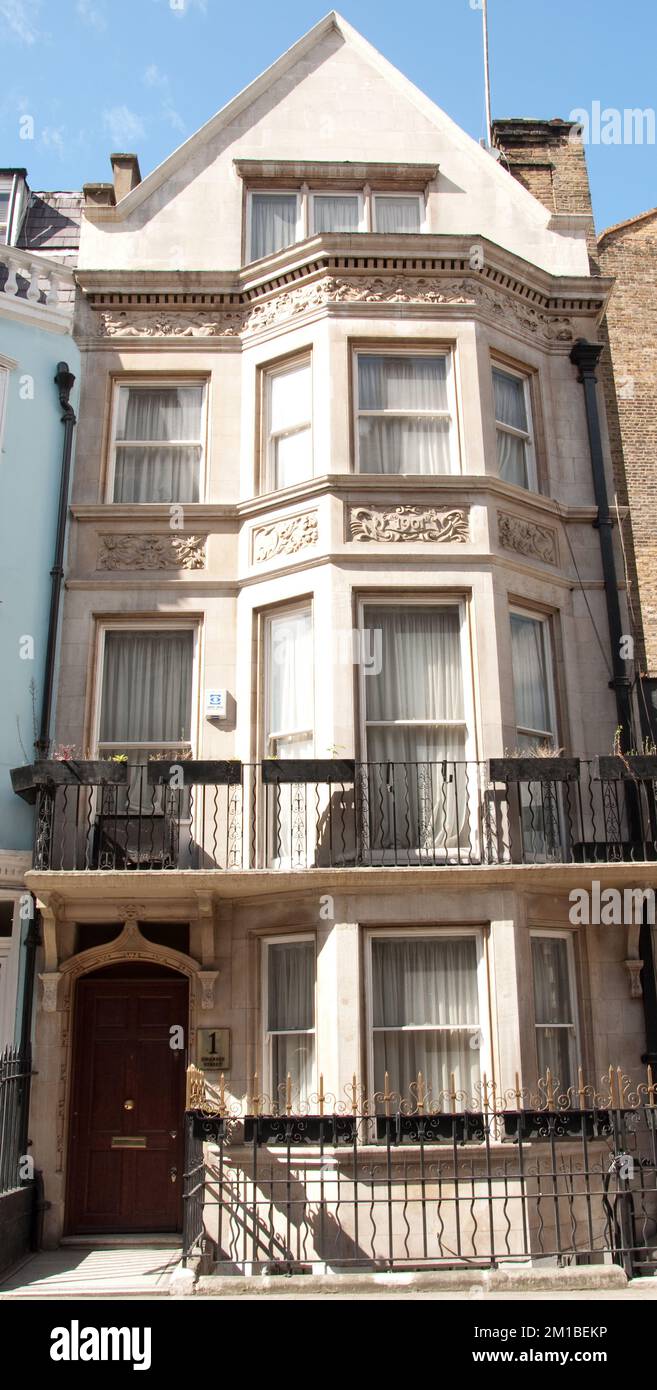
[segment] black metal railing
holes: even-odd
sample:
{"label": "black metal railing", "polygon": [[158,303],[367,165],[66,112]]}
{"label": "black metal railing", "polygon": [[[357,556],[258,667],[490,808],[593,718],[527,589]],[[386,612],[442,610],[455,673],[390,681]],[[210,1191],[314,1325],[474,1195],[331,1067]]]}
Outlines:
{"label": "black metal railing", "polygon": [[289,762],[194,764],[154,764],[130,767],[126,784],[103,780],[101,772],[83,782],[41,782],[35,787],[36,825],[34,868],[54,870],[289,869],[385,866],[582,863],[657,860],[657,775],[631,779],[604,764],[619,760],[532,759],[480,762]]}
{"label": "black metal railing", "polygon": [[[368,1104],[360,1093],[339,1106],[324,1096],[297,1110],[275,1107],[275,1114],[252,1106],[202,1104],[186,1116],[189,1152],[185,1170],[195,1173],[184,1247],[184,1261],[203,1251],[217,1273],[300,1272],[437,1268],[491,1268],[503,1261],[547,1260],[559,1265],[615,1261],[630,1276],[657,1273],[657,1094],[654,1086],[640,1088],[630,1097],[612,1082],[611,1094],[559,1097],[551,1107],[543,1094],[540,1109],[523,1094],[476,1096],[459,1108],[418,1100],[418,1086],[410,1103],[382,1094]],[[205,1158],[199,1164],[199,1146],[205,1145]]]}
{"label": "black metal railing", "polygon": [[0,1056],[0,1194],[10,1192],[24,1184],[30,1178],[25,1166],[26,1156],[30,1082],[32,1071],[29,1051],[21,1052],[18,1048],[7,1046]]}

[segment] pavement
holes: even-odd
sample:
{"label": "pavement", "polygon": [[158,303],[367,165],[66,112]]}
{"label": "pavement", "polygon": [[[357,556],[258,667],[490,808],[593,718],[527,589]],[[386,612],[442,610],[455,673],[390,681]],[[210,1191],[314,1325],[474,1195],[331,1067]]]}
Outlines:
{"label": "pavement", "polygon": [[168,1297],[170,1276],[180,1261],[180,1247],[96,1248],[63,1246],[53,1251],[42,1251],[35,1254],[0,1282],[0,1300],[39,1298],[58,1299],[88,1297],[108,1298],[123,1297]]}

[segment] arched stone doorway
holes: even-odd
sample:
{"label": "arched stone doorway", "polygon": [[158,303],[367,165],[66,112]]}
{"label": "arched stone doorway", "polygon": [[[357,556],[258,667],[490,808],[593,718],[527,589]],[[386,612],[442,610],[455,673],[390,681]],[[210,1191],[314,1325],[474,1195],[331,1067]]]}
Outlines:
{"label": "arched stone doorway", "polygon": [[174,1232],[181,1230],[184,1145],[185,1066],[190,999],[189,977],[179,969],[150,959],[109,961],[77,978],[74,989],[67,1161],[66,1233],[70,1234],[124,1234]]}

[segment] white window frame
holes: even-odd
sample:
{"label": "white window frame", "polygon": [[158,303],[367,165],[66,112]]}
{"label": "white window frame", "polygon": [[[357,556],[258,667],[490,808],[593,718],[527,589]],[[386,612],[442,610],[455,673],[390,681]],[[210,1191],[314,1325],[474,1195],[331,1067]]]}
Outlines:
{"label": "white window frame", "polygon": [[[399,477],[421,477],[427,482],[433,477],[447,477],[460,473],[459,432],[456,387],[456,353],[453,347],[430,347],[420,343],[415,347],[402,346],[396,347],[392,341],[389,346],[374,345],[370,348],[361,343],[354,351],[352,367],[353,379],[355,472],[361,476],[395,479]],[[446,473],[426,474],[395,473],[375,474],[361,474],[360,461],[360,438],[359,423],[361,416],[369,418],[432,418],[449,420],[449,469]],[[361,410],[359,390],[359,359],[361,357],[444,357],[447,363],[446,383],[448,406],[446,411],[425,412],[412,410]]]}
{"label": "white window frame", "polygon": [[371,189],[372,205],[372,231],[378,234],[377,205],[377,198],[395,199],[394,198],[407,200],[416,199],[419,205],[419,225],[418,232],[406,233],[378,233],[382,235],[418,235],[427,231],[427,201],[424,194],[411,191],[395,190],[387,191],[383,189]]}
{"label": "white window frame", "polygon": [[[309,194],[309,235],[351,235],[367,231],[365,197],[362,189],[352,189],[329,188],[325,189],[314,189]],[[332,197],[356,198],[358,205],[358,224],[353,232],[327,233],[320,233],[316,231],[315,211],[315,199],[320,198],[330,198]]]}
{"label": "white window frame", "polygon": [[201,455],[199,466],[199,503],[206,501],[207,490],[208,456],[209,381],[207,377],[145,376],[118,376],[113,379],[110,423],[109,462],[107,472],[106,502],[112,505],[141,507],[147,505],[167,506],[171,505],[194,506],[189,502],[182,503],[174,498],[169,502],[126,503],[114,501],[117,448],[136,447],[142,448],[159,447],[167,441],[116,441],[120,393],[120,388],[137,389],[177,389],[183,387],[200,387],[203,391],[199,440],[173,441],[177,444],[201,447]]}
{"label": "white window frame", "polygon": [[11,936],[0,937],[0,1054],[5,1046],[14,1044],[15,1038],[19,961],[21,945],[21,925],[20,908],[21,894],[10,890],[0,890],[0,901],[13,903],[12,924]]}
{"label": "white window frame", "polygon": [[[310,471],[307,479],[299,481],[308,481],[314,477],[314,386],[313,353],[311,348],[287,359],[270,365],[264,364],[262,368],[262,408],[264,428],[263,432],[261,469],[262,489],[265,493],[279,490],[275,476],[275,441],[279,438],[294,435],[309,429],[310,445]],[[310,419],[291,430],[280,431],[275,436],[271,427],[271,384],[275,377],[288,373],[305,366],[310,367],[311,397]]]}
{"label": "white window frame", "polygon": [[10,245],[10,232],[11,234],[15,202],[16,176],[12,175],[6,177],[0,178],[0,193],[7,196],[7,217],[6,221],[0,221],[0,246],[6,246]]}
{"label": "white window frame", "polygon": [[300,738],[310,733],[314,749],[316,737],[315,726],[316,722],[315,683],[313,678],[313,728],[309,730],[288,730],[277,733],[269,729],[271,686],[272,644],[271,636],[273,622],[304,613],[310,615],[311,643],[313,655],[313,674],[316,670],[315,657],[315,630],[313,606],[312,600],[291,601],[283,607],[268,610],[263,616],[264,671],[263,694],[263,715],[261,737],[264,758],[275,757],[271,750],[274,742],[287,739]]}
{"label": "white window frame", "polygon": [[[314,1060],[312,1090],[317,1091],[318,1061],[318,994],[317,941],[314,933],[302,932],[293,932],[282,935],[269,935],[261,939],[261,996],[262,1018],[261,1034],[262,1042],[262,1075],[264,1079],[264,1091],[274,1103],[280,1098],[273,1094],[273,1079],[271,1041],[274,1036],[314,1036]],[[269,950],[273,945],[312,943],[314,950],[314,976],[313,1009],[314,1027],[308,1030],[269,1031]]]}
{"label": "white window frame", "polygon": [[[375,929],[367,932],[365,991],[366,995],[367,1044],[368,1073],[370,1094],[375,1091],[374,1056],[373,957],[372,942],[377,939],[400,941],[440,938],[444,940],[466,937],[474,938],[477,946],[477,980],[480,1018],[476,1031],[481,1038],[480,1057],[480,1085],[485,1075],[489,1089],[494,1078],[492,1066],[492,1023],[488,976],[488,963],[484,927],[451,927],[431,926],[396,929]],[[433,1025],[408,1026],[386,1031],[406,1032],[426,1031],[435,1033],[449,1030]],[[411,1085],[417,1078],[408,1077],[406,1084]]]}
{"label": "white window frame", "polygon": [[17,364],[14,360],[6,357],[0,354],[0,454],[2,454],[3,450],[6,416],[9,391],[9,379],[11,370],[13,370]]}
{"label": "white window frame", "polygon": [[528,431],[523,431],[497,420],[495,406],[494,381],[493,385],[493,402],[495,417],[496,443],[497,448],[497,435],[500,431],[525,442],[525,455],[527,482],[524,490],[538,492],[538,481],[535,442],[535,430],[532,405],[531,380],[530,374],[509,366],[505,363],[492,358],[492,371],[515,378],[523,383],[526,416],[528,424]]}
{"label": "white window frame", "polygon": [[359,597],[358,610],[359,631],[363,631],[365,627],[365,609],[372,607],[426,607],[430,608],[445,607],[458,609],[463,690],[464,694],[464,719],[459,721],[423,720],[373,721],[367,719],[367,677],[363,661],[359,663],[361,744],[365,756],[361,761],[369,761],[367,735],[368,727],[376,723],[378,727],[443,728],[465,727],[465,748],[464,757],[466,762],[476,762],[476,740],[473,674],[470,645],[468,605],[465,596],[444,594],[411,596],[404,593],[387,593],[383,595],[373,593]]}
{"label": "white window frame", "polygon": [[[577,1087],[577,1069],[581,1059],[581,1038],[574,938],[575,934],[572,930],[540,928],[530,930],[530,953],[532,938],[556,938],[565,940],[567,945],[567,961],[571,1024],[555,1024],[539,1023],[536,1018],[535,987],[533,961],[532,954],[532,1015],[534,1035],[534,1055],[537,1079],[539,1079],[537,1037],[539,1028],[547,1028],[571,1030],[572,1084]],[[563,1078],[556,1078],[552,1080],[559,1080],[563,1086]]]}
{"label": "white window frame", "polygon": [[[93,745],[96,755],[127,752],[132,748],[147,755],[167,750],[193,753],[198,744],[199,730],[200,652],[200,626],[195,622],[164,618],[156,621],[130,622],[118,620],[103,621],[98,628],[95,669],[96,673],[95,699],[93,721]],[[190,740],[186,742],[175,740],[166,744],[133,742],[114,743],[100,742],[99,736],[101,724],[106,642],[106,634],[112,632],[156,634],[171,630],[180,631],[189,631],[193,633],[193,654],[191,687]]]}
{"label": "white window frame", "polygon": [[[249,191],[247,197],[247,264],[255,263],[253,256],[253,198],[262,196],[281,197],[295,197],[297,204],[296,229],[296,237],[288,246],[293,246],[305,239],[305,213],[304,208],[305,198],[303,190],[298,188],[254,188]],[[281,254],[287,247],[278,252],[270,252],[265,256],[258,259],[267,259],[271,256]]]}
{"label": "white window frame", "polygon": [[509,607],[511,640],[511,650],[513,654],[513,635],[511,617],[515,616],[541,624],[547,677],[547,695],[548,709],[552,726],[551,730],[537,730],[521,727],[517,721],[518,712],[516,708],[514,686],[514,708],[516,736],[536,736],[537,741],[550,739],[552,746],[557,747],[559,738],[556,693],[556,675],[550,616],[512,603]]}

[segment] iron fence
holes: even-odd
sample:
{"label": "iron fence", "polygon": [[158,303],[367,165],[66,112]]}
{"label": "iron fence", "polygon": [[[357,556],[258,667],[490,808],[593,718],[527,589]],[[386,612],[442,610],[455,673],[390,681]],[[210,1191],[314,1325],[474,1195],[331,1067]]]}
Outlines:
{"label": "iron fence", "polygon": [[294,1105],[288,1083],[274,1102],[257,1094],[257,1081],[244,1109],[226,1096],[225,1083],[211,1096],[201,1073],[191,1068],[187,1120],[189,1189],[185,1204],[184,1260],[203,1250],[217,1273],[299,1272],[449,1268],[491,1268],[503,1262],[543,1261],[561,1265],[615,1262],[631,1276],[657,1273],[657,1089],[652,1079],[632,1089],[623,1074],[612,1071],[600,1092],[583,1084],[562,1095],[548,1076],[532,1096],[518,1086],[503,1096],[485,1081],[472,1098],[450,1090],[432,1098],[420,1076],[405,1099],[386,1088],[369,1102],[355,1081],[341,1102],[321,1091],[301,1106]]}
{"label": "iron fence", "polygon": [[536,759],[483,762],[287,762],[199,764],[154,763],[130,767],[127,783],[121,786],[97,773],[92,780],[40,784],[36,790],[35,868],[56,870],[291,869],[386,866],[577,863],[657,860],[657,778],[630,779],[604,768],[605,760]]}
{"label": "iron fence", "polygon": [[0,1056],[0,1194],[10,1192],[22,1185],[21,1161],[26,1154],[30,1080],[32,1074],[29,1050],[23,1053],[17,1048],[7,1046]]}

